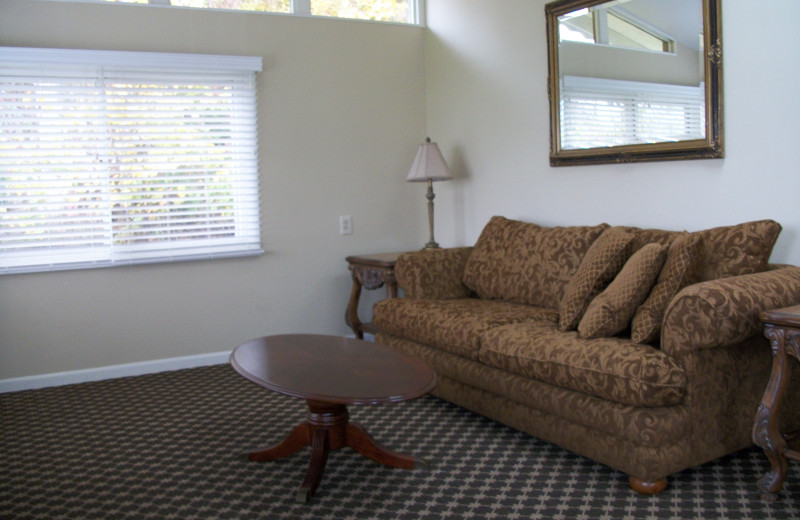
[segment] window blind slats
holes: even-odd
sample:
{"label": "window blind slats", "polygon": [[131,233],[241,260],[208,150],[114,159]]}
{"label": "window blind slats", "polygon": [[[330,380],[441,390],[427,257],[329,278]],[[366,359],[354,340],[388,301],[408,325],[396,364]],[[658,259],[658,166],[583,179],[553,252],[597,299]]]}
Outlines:
{"label": "window blind slats", "polygon": [[561,87],[561,149],[589,148],[694,139],[703,139],[705,130],[704,91],[702,87],[694,87],[568,76],[563,79]]}
{"label": "window blind slats", "polygon": [[178,60],[178,55],[37,49],[0,48],[0,273],[120,265],[133,263],[260,254],[256,125],[255,71],[261,68],[254,58],[207,56]]}

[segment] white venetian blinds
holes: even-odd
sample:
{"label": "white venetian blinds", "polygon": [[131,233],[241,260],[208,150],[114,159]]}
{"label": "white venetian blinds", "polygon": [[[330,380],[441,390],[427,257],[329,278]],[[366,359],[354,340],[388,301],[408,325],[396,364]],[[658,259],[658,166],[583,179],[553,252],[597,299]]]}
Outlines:
{"label": "white venetian blinds", "polygon": [[561,149],[570,149],[703,139],[705,133],[704,86],[695,87],[569,76],[564,76],[561,85]]}
{"label": "white venetian blinds", "polygon": [[0,48],[0,273],[6,273],[106,266],[133,263],[260,254],[255,72],[261,70],[261,58],[242,57],[20,48]]}

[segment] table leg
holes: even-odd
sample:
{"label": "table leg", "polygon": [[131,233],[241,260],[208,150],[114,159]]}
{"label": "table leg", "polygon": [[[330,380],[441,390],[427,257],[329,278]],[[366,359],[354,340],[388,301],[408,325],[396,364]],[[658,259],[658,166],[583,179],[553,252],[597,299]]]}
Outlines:
{"label": "table leg", "polygon": [[310,425],[306,421],[295,427],[289,435],[280,443],[264,450],[253,452],[248,455],[248,460],[262,462],[271,461],[286,457],[298,451],[311,443]]}
{"label": "table leg", "polygon": [[346,432],[347,445],[360,454],[378,463],[392,467],[407,469],[413,469],[415,466],[415,457],[393,452],[383,447],[370,436],[363,427],[355,423],[347,423]]}
{"label": "table leg", "polygon": [[783,486],[788,468],[787,460],[784,453],[788,444],[779,430],[778,418],[779,414],[779,406],[785,390],[785,383],[788,370],[785,343],[785,331],[781,329],[766,327],[765,334],[772,344],[773,356],[773,365],[768,385],[757,411],[753,431],[753,441],[758,447],[762,448],[770,463],[772,469],[766,475],[759,479],[757,484],[762,498],[768,501],[777,501],[777,494]]}
{"label": "table leg", "polygon": [[352,276],[353,284],[345,315],[345,322],[353,331],[357,339],[363,339],[363,332],[361,328],[362,323],[358,316],[358,307],[361,291],[361,284],[356,274],[354,272]]}
{"label": "table leg", "polygon": [[329,452],[329,443],[328,430],[324,428],[320,428],[315,431],[311,444],[312,448],[312,454],[306,476],[303,482],[297,492],[296,499],[299,502],[305,503],[316,490],[322,478],[327,461]]}
{"label": "table leg", "polygon": [[396,468],[413,469],[416,464],[428,465],[423,460],[393,452],[381,446],[358,424],[349,422],[349,414],[345,405],[308,400],[308,420],[296,426],[288,436],[280,443],[264,450],[253,452],[248,455],[249,460],[263,462],[276,460],[291,455],[306,446],[311,446],[312,452],[306,476],[296,495],[297,502],[306,502],[315,492],[321,481],[327,461],[329,452],[338,450],[346,446],[351,448],[358,453],[379,463]]}

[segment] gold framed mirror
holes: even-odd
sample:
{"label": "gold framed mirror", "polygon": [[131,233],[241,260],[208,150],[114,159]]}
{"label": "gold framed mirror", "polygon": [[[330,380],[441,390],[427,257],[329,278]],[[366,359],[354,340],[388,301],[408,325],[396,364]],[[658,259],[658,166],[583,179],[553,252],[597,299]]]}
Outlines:
{"label": "gold framed mirror", "polygon": [[551,166],[710,158],[723,158],[722,59],[720,0],[559,0],[545,5],[548,45],[548,92],[550,103],[550,162]]}

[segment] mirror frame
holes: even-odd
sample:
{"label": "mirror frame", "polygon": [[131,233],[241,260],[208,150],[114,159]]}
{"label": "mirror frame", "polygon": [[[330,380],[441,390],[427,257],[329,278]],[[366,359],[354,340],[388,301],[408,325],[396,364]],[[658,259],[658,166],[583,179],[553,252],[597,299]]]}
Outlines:
{"label": "mirror frame", "polygon": [[559,17],[577,10],[602,4],[609,0],[558,0],[545,5],[548,47],[548,93],[550,109],[550,165],[557,166],[694,159],[724,158],[722,77],[721,0],[702,0],[704,40],[705,102],[706,124],[705,139],[566,150],[561,149],[559,58]]}

